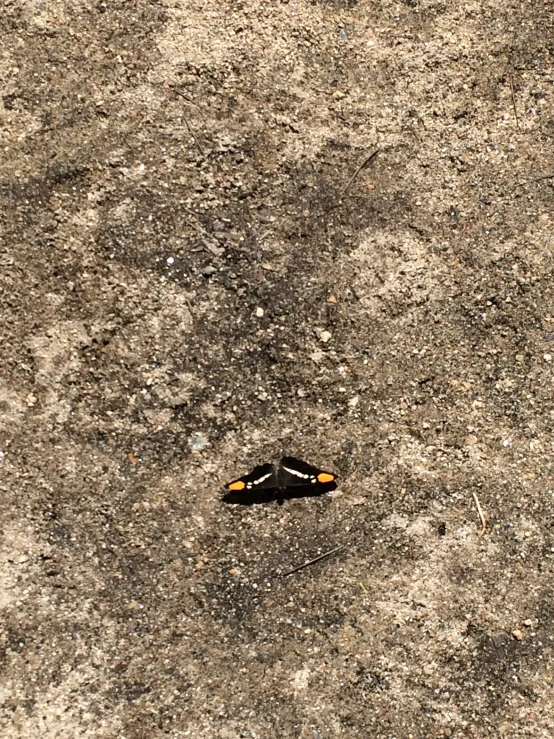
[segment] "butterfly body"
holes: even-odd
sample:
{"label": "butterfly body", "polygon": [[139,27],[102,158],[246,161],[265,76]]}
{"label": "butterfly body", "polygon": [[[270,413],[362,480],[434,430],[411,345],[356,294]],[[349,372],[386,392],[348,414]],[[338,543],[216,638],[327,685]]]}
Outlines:
{"label": "butterfly body", "polygon": [[225,486],[228,491],[223,498],[223,502],[247,505],[269,502],[276,499],[280,505],[286,499],[301,497],[311,497],[321,495],[336,488],[336,476],[332,473],[323,471],[296,458],[284,456],[279,465],[264,464],[256,467],[248,474],[229,483]]}

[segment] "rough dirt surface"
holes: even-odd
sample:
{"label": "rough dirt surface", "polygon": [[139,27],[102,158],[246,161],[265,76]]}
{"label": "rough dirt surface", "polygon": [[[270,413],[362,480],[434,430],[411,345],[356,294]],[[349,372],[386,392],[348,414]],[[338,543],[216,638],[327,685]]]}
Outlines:
{"label": "rough dirt surface", "polygon": [[[0,561],[0,733],[3,738],[200,739],[550,737],[554,736],[553,638],[554,264],[554,9],[548,2],[460,2],[456,0],[239,2],[194,0],[88,2],[4,0],[0,14],[1,144]],[[284,454],[298,456],[340,475],[340,489],[326,496],[246,508],[221,504],[222,483]],[[282,573],[341,544],[345,549],[286,578]],[[483,538],[474,493],[489,520]],[[375,148],[379,153],[351,179]]]}

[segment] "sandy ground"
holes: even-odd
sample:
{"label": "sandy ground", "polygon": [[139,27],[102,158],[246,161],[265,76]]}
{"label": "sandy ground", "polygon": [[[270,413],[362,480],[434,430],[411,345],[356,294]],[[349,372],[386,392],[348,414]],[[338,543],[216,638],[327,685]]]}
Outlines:
{"label": "sandy ground", "polygon": [[[554,264],[554,9],[549,2],[347,1],[116,0],[112,2],[5,0],[0,11],[1,55],[0,368],[0,733],[3,739],[98,737],[108,739],[268,739],[534,737],[554,736],[553,638]],[[251,507],[222,505],[223,483],[284,454],[298,456],[340,475],[339,490],[325,496]],[[341,551],[287,577],[286,571],[340,545]],[[474,495],[489,521],[483,538]]]}

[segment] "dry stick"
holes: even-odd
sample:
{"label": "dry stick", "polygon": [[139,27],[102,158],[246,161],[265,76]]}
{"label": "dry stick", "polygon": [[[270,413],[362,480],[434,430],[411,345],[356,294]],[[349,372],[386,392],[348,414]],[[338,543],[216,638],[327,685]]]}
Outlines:
{"label": "dry stick", "polygon": [[482,526],[481,532],[480,533],[479,538],[483,537],[486,531],[487,525],[486,519],[482,510],[477,494],[474,491],[472,494],[476,505]]}
{"label": "dry stick", "polygon": [[342,545],[340,546],[298,566],[295,568],[283,574],[283,578],[297,572],[300,570],[305,568],[345,548],[347,545]]}
{"label": "dry stick", "polygon": [[350,186],[361,170],[366,167],[375,156],[379,153],[379,149],[374,150],[362,163],[356,170],[350,179],[340,192],[339,197],[342,197]]}
{"label": "dry stick", "polygon": [[520,128],[519,119],[516,106],[514,89],[512,76],[510,75],[509,75],[512,103],[513,107],[516,121],[516,124],[519,131]]}
{"label": "dry stick", "polygon": [[186,115],[185,115],[183,119],[186,125],[189,132],[193,138],[195,142],[198,149],[202,156],[205,156],[204,152],[195,134],[187,120]]}
{"label": "dry stick", "polygon": [[174,88],[174,92],[181,97],[196,107],[198,107],[198,106],[194,101],[179,90]]}
{"label": "dry stick", "polygon": [[[220,246],[215,248],[215,250],[207,244],[203,244],[203,247],[208,251],[216,256],[221,256],[221,250],[225,249],[224,243],[215,236],[213,235],[202,226],[200,224],[188,221],[189,225],[200,233],[201,233],[206,237],[218,243]],[[185,206],[183,209],[198,219],[198,214],[191,209]]]}
{"label": "dry stick", "polygon": [[[205,156],[204,152],[196,136],[185,115],[183,119],[188,130],[190,134],[193,138],[198,149],[202,156]],[[178,90],[174,90],[175,93],[192,104],[197,105],[181,92]]]}

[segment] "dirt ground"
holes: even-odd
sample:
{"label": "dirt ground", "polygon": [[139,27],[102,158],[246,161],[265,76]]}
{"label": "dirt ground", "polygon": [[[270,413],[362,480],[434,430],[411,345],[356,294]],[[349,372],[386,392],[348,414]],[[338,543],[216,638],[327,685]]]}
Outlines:
{"label": "dirt ground", "polygon": [[[0,13],[1,276],[0,429],[0,733],[3,739],[98,737],[109,739],[268,739],[532,737],[554,736],[554,479],[554,148],[554,8],[550,3],[441,0],[368,1],[90,0],[5,0]],[[281,455],[297,455],[340,476],[339,490],[321,497],[248,507],[221,504],[223,483]],[[341,545],[337,553],[287,577],[286,571]],[[483,537],[475,495],[489,521]]]}

